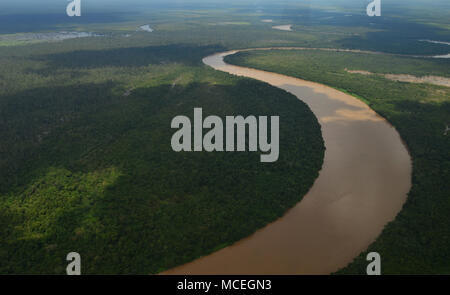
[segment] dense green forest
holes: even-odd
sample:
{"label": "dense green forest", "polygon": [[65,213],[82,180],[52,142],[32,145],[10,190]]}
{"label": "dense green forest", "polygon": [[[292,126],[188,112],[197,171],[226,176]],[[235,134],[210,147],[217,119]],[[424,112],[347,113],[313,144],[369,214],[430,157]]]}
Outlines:
{"label": "dense green forest", "polygon": [[[0,58],[2,82],[0,97],[0,241],[0,274],[65,274],[66,254],[75,250],[83,256],[83,274],[108,274],[155,273],[189,261],[237,241],[281,216],[304,196],[318,175],[323,159],[324,149],[318,122],[307,106],[290,94],[262,83],[217,72],[203,65],[200,58],[220,49],[216,47],[192,47],[175,45],[101,50],[60,51],[45,55],[36,50],[33,56],[12,48],[3,50]],[[260,164],[259,153],[177,153],[172,151],[170,144],[174,130],[170,128],[171,120],[178,115],[193,116],[193,107],[203,107],[204,115],[280,115],[280,159],[274,164]]]}
{"label": "dense green forest", "polygon": [[[203,65],[200,59],[212,53],[234,49],[276,46],[296,46],[312,48],[352,48],[404,54],[449,54],[448,45],[419,41],[425,39],[449,42],[448,8],[429,3],[415,9],[385,5],[382,18],[368,18],[364,6],[348,0],[345,7],[298,1],[260,4],[253,1],[174,1],[148,1],[140,7],[116,1],[105,6],[95,1],[86,6],[81,18],[69,18],[64,14],[66,3],[55,0],[56,5],[30,4],[27,9],[21,2],[1,3],[0,20],[0,274],[61,274],[65,272],[67,252],[76,251],[83,256],[82,273],[87,274],[155,273],[194,259],[237,241],[279,217],[301,199],[312,185],[322,165],[324,150],[319,124],[307,106],[290,94],[262,83],[217,72]],[[449,149],[448,128],[450,124],[448,88],[390,81],[376,75],[367,76],[347,73],[345,69],[385,73],[450,76],[448,60],[316,51],[245,53],[230,57],[231,61],[324,83],[356,95],[395,125],[408,145],[414,160],[414,186],[404,210],[369,250],[381,251],[385,273],[449,273],[449,268]],[[271,164],[260,164],[258,153],[173,153],[170,147],[170,121],[177,115],[191,116],[194,107],[202,107],[205,115],[280,115],[280,160]],[[363,273],[366,265],[363,254],[341,273]],[[91,37],[57,41],[61,32],[92,33]],[[293,31],[277,31],[273,26],[292,24]],[[155,31],[145,33],[137,28],[146,23]]]}
{"label": "dense green forest", "polygon": [[450,274],[450,220],[447,215],[450,210],[450,135],[448,131],[450,123],[450,88],[425,84],[417,84],[391,81],[379,76],[347,73],[345,69],[362,70],[380,73],[397,73],[423,75],[431,74],[450,77],[450,60],[420,59],[355,53],[283,50],[270,52],[262,51],[242,52],[225,58],[230,63],[284,74],[322,83],[345,91],[358,97],[395,126],[404,140],[412,156],[413,162],[413,185],[403,209],[394,221],[387,225],[379,238],[347,267],[338,273],[343,274],[365,274],[367,264],[366,257],[368,252],[379,252],[382,258],[382,273],[387,274],[420,274],[425,273]]}

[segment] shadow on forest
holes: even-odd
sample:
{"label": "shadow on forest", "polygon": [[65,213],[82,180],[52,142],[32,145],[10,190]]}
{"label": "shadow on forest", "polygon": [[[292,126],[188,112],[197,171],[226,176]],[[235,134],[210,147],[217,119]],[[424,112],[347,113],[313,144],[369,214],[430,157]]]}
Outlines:
{"label": "shadow on forest", "polygon": [[[0,248],[0,260],[9,262],[0,266],[0,273],[64,273],[67,253],[77,250],[83,257],[83,273],[153,273],[191,260],[242,238],[280,216],[306,193],[317,176],[323,160],[323,143],[317,121],[308,108],[294,97],[267,85],[246,79],[238,81],[233,85],[194,83],[184,86],[163,85],[137,89],[128,97],[115,97],[107,90],[114,85],[78,85],[76,90],[70,87],[48,90],[51,95],[41,103],[32,101],[34,95],[44,90],[38,89],[21,94],[21,105],[31,104],[17,121],[7,121],[9,134],[4,141],[18,147],[24,142],[14,135],[28,132],[27,128],[34,129],[27,136],[34,138],[41,125],[58,125],[37,146],[35,142],[29,144],[27,149],[11,155],[6,166],[19,165],[18,169],[1,177],[18,177],[18,186],[10,186],[1,199],[0,234],[5,246]],[[174,130],[170,128],[170,122],[177,115],[193,116],[193,107],[202,106],[205,115],[284,115],[280,125],[280,160],[272,165],[261,165],[258,153],[174,153],[169,143]],[[60,123],[59,118],[68,114],[72,118]],[[4,110],[14,112],[21,110],[18,106]]]}
{"label": "shadow on forest", "polygon": [[[62,1],[61,13],[31,14],[16,14],[0,15],[0,34],[24,33],[48,30],[55,30],[55,27],[62,26],[64,31],[64,25],[73,25],[75,19],[68,17],[65,13],[65,5]],[[128,21],[123,13],[89,13],[80,18],[76,19],[76,23],[81,24],[110,23],[118,23]]]}
{"label": "shadow on forest", "polygon": [[[450,111],[450,102],[434,103],[424,103],[408,100],[397,100],[390,102],[394,108],[393,114],[389,116],[389,120],[395,121],[395,124],[410,148],[421,157],[437,160],[439,165],[449,160],[441,157],[443,155],[448,154],[448,145],[450,141],[450,137],[445,134],[446,128],[450,123],[449,117]],[[422,128],[426,126],[429,128]],[[388,114],[391,112],[388,110]]]}
{"label": "shadow on forest", "polygon": [[42,154],[40,157],[38,150],[49,136],[57,136],[60,129],[68,126],[73,122],[79,120],[82,114],[94,113],[117,103],[120,98],[114,95],[112,91],[119,84],[108,82],[106,83],[76,85],[66,86],[40,87],[5,96],[0,96],[0,135],[2,139],[0,143],[0,192],[6,192],[10,186],[14,184],[19,185],[24,183],[18,176],[19,170],[26,171],[32,167],[31,163],[38,159],[42,160]]}
{"label": "shadow on forest", "polygon": [[48,63],[48,69],[73,68],[95,68],[111,66],[118,67],[138,67],[150,65],[158,65],[168,63],[179,63],[192,66],[201,64],[204,57],[210,54],[226,50],[220,45],[210,46],[196,46],[179,44],[177,45],[156,46],[142,47],[125,48],[102,50],[86,50],[40,56],[38,59]]}

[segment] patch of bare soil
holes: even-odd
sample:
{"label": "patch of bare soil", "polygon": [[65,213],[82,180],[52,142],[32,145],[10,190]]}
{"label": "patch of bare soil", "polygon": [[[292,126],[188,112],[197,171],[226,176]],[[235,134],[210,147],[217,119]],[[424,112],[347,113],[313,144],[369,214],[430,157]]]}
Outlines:
{"label": "patch of bare soil", "polygon": [[413,83],[426,83],[435,85],[442,86],[450,87],[450,78],[445,77],[428,75],[429,76],[418,77],[413,75],[405,74],[378,74],[366,71],[360,70],[351,70],[345,69],[346,72],[350,73],[366,75],[378,75],[394,81],[397,81]]}

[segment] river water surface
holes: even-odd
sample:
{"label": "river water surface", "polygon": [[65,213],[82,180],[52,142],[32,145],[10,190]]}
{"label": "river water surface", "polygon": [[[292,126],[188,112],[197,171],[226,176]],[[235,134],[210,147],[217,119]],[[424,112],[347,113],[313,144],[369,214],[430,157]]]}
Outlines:
{"label": "river water surface", "polygon": [[226,56],[237,52],[233,51],[214,55],[204,58],[204,63],[214,68],[231,74],[253,78],[283,89],[295,95],[309,106],[321,124],[323,137],[326,148],[324,163],[318,178],[307,195],[281,218],[265,227],[249,237],[214,253],[165,272],[163,274],[328,274],[344,267],[369,246],[379,235],[386,224],[394,219],[404,204],[411,186],[412,165],[408,152],[395,129],[365,104],[352,96],[323,85],[283,75],[226,64],[222,59]]}

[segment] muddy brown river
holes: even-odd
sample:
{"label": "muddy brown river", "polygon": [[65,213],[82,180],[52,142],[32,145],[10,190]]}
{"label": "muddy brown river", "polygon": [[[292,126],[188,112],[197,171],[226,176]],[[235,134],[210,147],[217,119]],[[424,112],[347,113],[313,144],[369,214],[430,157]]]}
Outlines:
{"label": "muddy brown river", "polygon": [[411,185],[412,164],[408,152],[396,130],[361,101],[349,95],[324,85],[274,73],[226,64],[222,58],[238,51],[232,51],[214,55],[204,58],[203,62],[217,70],[262,81],[290,92],[308,105],[320,122],[326,149],[323,167],[317,179],[307,195],[281,218],[259,230],[254,234],[228,247],[189,263],[164,272],[163,274],[329,274],[345,266],[369,246],[380,234],[386,224],[394,219],[401,209]]}

